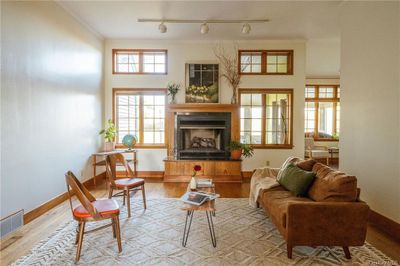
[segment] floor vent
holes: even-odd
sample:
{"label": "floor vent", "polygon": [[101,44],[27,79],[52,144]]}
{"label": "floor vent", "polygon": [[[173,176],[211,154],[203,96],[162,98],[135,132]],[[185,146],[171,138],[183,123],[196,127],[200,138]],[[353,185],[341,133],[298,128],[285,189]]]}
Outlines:
{"label": "floor vent", "polygon": [[1,238],[23,226],[23,219],[24,211],[22,210],[19,211],[5,218],[0,221],[0,226]]}

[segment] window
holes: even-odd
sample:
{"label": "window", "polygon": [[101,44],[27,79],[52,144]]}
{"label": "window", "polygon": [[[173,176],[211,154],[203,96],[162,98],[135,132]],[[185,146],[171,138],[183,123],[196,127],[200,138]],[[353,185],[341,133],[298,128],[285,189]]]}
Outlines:
{"label": "window", "polygon": [[272,75],[286,75],[284,74],[293,75],[293,50],[239,50],[239,66],[240,74],[247,75],[253,74]]}
{"label": "window", "polygon": [[261,69],[262,63],[261,64],[262,58],[262,52],[242,52],[240,55],[240,72],[243,73],[261,73]]}
{"label": "window", "polygon": [[248,143],[260,148],[292,148],[292,105],[293,89],[240,89],[240,137],[242,143]]}
{"label": "window", "polygon": [[306,100],[305,107],[305,135],[308,137],[314,137],[315,140],[338,140],[340,127],[340,87],[335,85],[307,85],[305,91],[305,96]]}
{"label": "window", "polygon": [[167,50],[146,50],[124,49],[113,49],[113,74],[167,74]]}
{"label": "window", "polygon": [[117,144],[121,144],[123,137],[127,134],[131,134],[136,136],[138,140],[138,146],[150,146],[152,147],[165,146],[165,114],[166,92],[164,89],[152,90],[154,89],[113,89],[114,103],[114,119],[117,130]]}

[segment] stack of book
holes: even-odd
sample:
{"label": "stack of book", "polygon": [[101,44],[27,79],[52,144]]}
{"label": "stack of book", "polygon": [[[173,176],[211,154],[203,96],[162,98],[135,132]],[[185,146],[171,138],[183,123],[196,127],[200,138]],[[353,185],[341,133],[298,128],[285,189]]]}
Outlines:
{"label": "stack of book", "polygon": [[197,188],[204,188],[213,187],[212,179],[197,179],[196,186],[197,184]]}

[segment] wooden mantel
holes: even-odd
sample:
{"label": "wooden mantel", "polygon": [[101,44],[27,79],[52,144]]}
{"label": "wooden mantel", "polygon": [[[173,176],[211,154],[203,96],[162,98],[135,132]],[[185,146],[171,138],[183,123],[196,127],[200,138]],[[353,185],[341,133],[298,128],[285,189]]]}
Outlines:
{"label": "wooden mantel", "polygon": [[240,136],[239,130],[240,126],[239,116],[240,106],[232,104],[214,104],[200,103],[196,104],[192,103],[186,104],[171,104],[166,106],[166,140],[168,151],[168,156],[173,156],[175,134],[174,130],[175,124],[175,113],[188,112],[227,112],[231,113],[231,140],[239,140]]}

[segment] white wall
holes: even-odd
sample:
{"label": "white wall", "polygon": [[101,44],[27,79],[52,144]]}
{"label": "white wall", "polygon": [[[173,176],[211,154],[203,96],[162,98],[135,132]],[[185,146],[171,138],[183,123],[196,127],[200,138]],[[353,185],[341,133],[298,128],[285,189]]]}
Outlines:
{"label": "white wall", "polygon": [[[216,61],[212,48],[219,42],[193,41],[176,41],[154,40],[150,41],[128,40],[107,40],[105,47],[105,120],[112,117],[112,88],[165,88],[168,82],[172,81],[184,84],[185,80],[185,62]],[[287,150],[256,150],[253,158],[244,160],[243,170],[251,170],[256,167],[263,166],[268,159],[272,166],[279,166],[290,155],[302,156],[304,149],[304,123],[303,119],[305,74],[305,41],[238,41],[239,48],[246,49],[294,49],[294,75],[268,76],[243,76],[241,86],[243,88],[294,88],[294,148]],[[168,75],[112,75],[112,48],[161,48],[168,49]],[[141,150],[138,154],[138,169],[144,171],[162,171],[164,167],[162,160],[166,155],[166,149],[156,150]],[[222,79],[220,85],[220,103],[230,103],[231,95],[231,89]],[[184,103],[184,89],[177,94],[177,103]],[[233,42],[223,42],[226,49],[231,50]]]}
{"label": "white wall", "polygon": [[91,167],[87,167],[90,154],[98,149],[101,141],[97,134],[102,125],[103,76],[103,41],[87,30],[54,2],[7,2],[1,1],[1,62],[2,66],[1,81],[1,212],[0,216],[4,217],[22,208],[27,212],[56,196],[66,191],[64,173],[71,169],[78,177],[87,178],[91,176]]}
{"label": "white wall", "polygon": [[340,159],[340,169],[358,176],[358,184],[361,188],[361,197],[369,204],[372,209],[389,218],[399,223],[400,219],[400,77],[400,2],[346,2],[342,5],[341,20],[342,29],[341,44],[341,105],[342,111],[341,124]]}
{"label": "white wall", "polygon": [[335,78],[339,77],[340,73],[340,39],[331,38],[333,39],[311,39],[307,41],[306,46],[306,76],[309,78],[313,77],[324,78]]}

